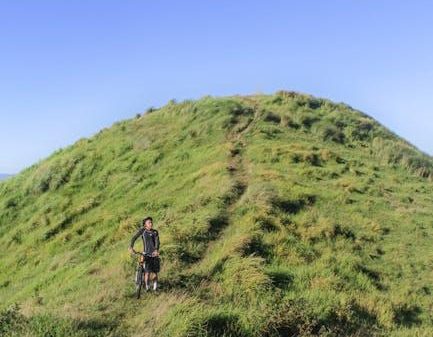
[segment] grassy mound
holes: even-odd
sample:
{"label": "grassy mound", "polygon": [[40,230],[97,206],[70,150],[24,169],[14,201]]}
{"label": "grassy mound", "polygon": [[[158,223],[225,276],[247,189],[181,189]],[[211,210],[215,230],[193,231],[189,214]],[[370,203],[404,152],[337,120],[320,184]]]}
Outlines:
{"label": "grassy mound", "polygon": [[[0,184],[0,315],[0,334],[6,336],[316,336],[432,336],[432,225],[433,160],[364,114],[346,105],[297,93],[281,91],[273,95],[216,98],[206,97],[197,101],[171,102],[163,108],[150,110],[142,116],[117,123],[89,139],[82,139]],[[126,252],[129,241],[144,215],[152,215],[161,236],[162,273],[160,293],[138,301],[133,298],[133,275],[136,261]]]}

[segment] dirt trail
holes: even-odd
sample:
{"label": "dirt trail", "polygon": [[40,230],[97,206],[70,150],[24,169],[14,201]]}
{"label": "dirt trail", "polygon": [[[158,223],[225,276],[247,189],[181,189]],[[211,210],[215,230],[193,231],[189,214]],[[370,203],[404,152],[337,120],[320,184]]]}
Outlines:
{"label": "dirt trail", "polygon": [[208,249],[211,249],[212,244],[217,241],[220,234],[223,229],[230,225],[233,220],[235,210],[236,210],[242,197],[248,188],[249,179],[249,175],[248,163],[243,156],[246,146],[245,134],[249,132],[257,117],[257,110],[254,108],[254,115],[248,114],[241,114],[236,116],[236,122],[228,133],[226,138],[229,145],[229,157],[227,167],[231,180],[231,190],[225,198],[225,203],[222,217],[219,218],[222,220],[214,234],[212,239],[209,243]]}

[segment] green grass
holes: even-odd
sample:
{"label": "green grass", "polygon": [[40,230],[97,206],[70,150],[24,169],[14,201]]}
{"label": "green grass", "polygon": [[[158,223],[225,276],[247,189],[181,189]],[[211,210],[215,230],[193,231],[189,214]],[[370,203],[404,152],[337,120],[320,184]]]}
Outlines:
{"label": "green grass", "polygon": [[[433,335],[432,296],[432,224],[433,160],[364,114],[346,105],[298,93],[281,91],[273,95],[237,96],[220,98],[206,97],[198,101],[172,102],[159,109],[151,108],[142,116],[117,123],[88,139],[82,139],[0,184],[0,323],[0,333],[5,336],[287,336],[429,336]],[[133,297],[133,279],[135,260],[126,252],[130,238],[145,215],[152,215],[161,236],[162,269],[160,294],[137,301]]]}

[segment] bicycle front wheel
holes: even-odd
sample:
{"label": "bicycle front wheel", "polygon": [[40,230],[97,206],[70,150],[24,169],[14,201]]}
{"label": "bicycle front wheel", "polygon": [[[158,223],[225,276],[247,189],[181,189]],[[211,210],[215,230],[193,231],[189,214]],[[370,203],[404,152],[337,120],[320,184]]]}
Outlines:
{"label": "bicycle front wheel", "polygon": [[141,284],[137,285],[136,286],[136,290],[135,294],[137,299],[140,299],[142,286]]}
{"label": "bicycle front wheel", "polygon": [[136,272],[135,286],[135,294],[137,299],[139,299],[141,295],[141,292],[143,284],[143,268],[141,267],[139,267]]}

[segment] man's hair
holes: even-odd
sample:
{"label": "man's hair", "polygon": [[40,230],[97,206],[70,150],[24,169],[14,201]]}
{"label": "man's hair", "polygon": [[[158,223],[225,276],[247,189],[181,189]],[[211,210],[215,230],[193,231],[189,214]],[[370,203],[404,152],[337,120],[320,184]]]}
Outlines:
{"label": "man's hair", "polygon": [[153,223],[153,221],[152,217],[149,216],[147,217],[142,220],[142,224],[144,225],[145,224],[147,220],[151,220]]}

